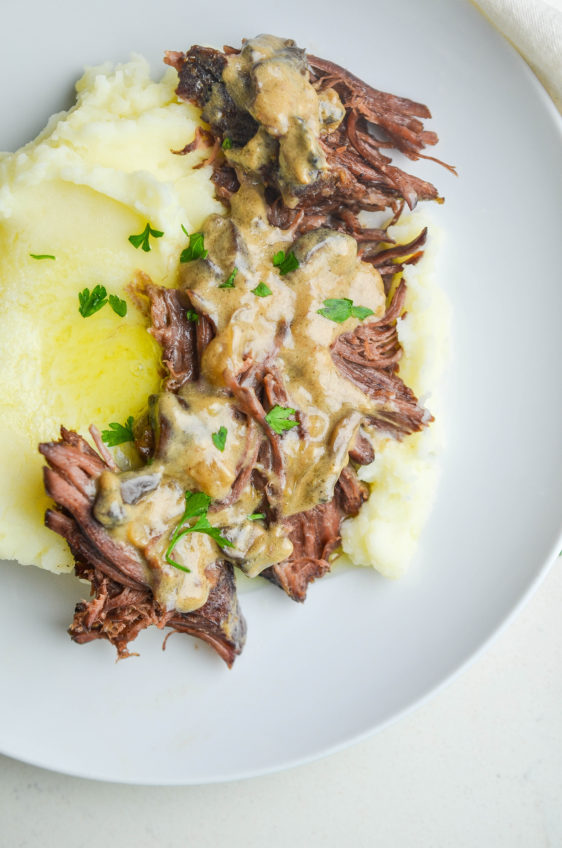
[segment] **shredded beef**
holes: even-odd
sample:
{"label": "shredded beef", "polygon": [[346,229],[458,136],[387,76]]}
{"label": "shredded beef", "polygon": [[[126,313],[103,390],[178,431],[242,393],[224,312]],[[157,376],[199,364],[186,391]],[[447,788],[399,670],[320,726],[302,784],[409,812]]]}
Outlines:
{"label": "shredded beef", "polygon": [[81,643],[104,637],[116,647],[119,658],[128,656],[127,644],[135,638],[141,630],[152,624],[197,636],[210,644],[230,667],[244,646],[246,627],[237,602],[232,567],[226,562],[216,562],[207,573],[212,579],[212,589],[205,605],[191,614],[163,610],[155,600],[146,581],[144,568],[135,549],[122,543],[116,544],[94,516],[92,510],[96,492],[95,481],[107,465],[78,434],[61,427],[60,441],[41,444],[39,448],[49,464],[45,471],[45,484],[47,492],[57,504],[57,510],[48,509],[45,524],[67,540],[76,562],[76,574],[91,581],[93,601],[78,603],[69,633],[74,640]]}
{"label": "shredded beef", "polygon": [[359,432],[354,443],[349,452],[349,456],[350,460],[358,465],[366,465],[371,463],[374,461],[375,455],[374,449],[369,439],[360,431]]}
{"label": "shredded beef", "polygon": [[332,346],[332,358],[342,373],[376,402],[377,410],[370,418],[374,425],[399,437],[421,430],[423,426],[433,419],[419,404],[413,392],[404,383],[397,374],[399,360],[402,352],[398,337],[396,323],[403,306],[406,293],[406,283],[402,281],[396,291],[390,305],[385,314],[379,321],[361,324],[352,332],[340,335]]}
{"label": "shredded beef", "polygon": [[262,575],[282,588],[295,601],[304,601],[309,583],[325,574],[330,568],[329,558],[341,541],[340,530],[341,522],[345,517],[357,514],[361,505],[368,497],[368,487],[359,481],[352,467],[348,466],[342,473],[336,486],[333,499],[328,503],[319,505],[311,509],[284,519],[283,524],[293,545],[293,552],[289,558],[264,570]]}
{"label": "shredded beef", "polygon": [[415,264],[422,258],[428,230],[426,226],[410,243],[396,245],[389,248],[382,248],[373,244],[360,248],[359,253],[361,259],[373,265],[382,276],[386,296],[388,295],[395,275],[404,270],[404,266]]}
{"label": "shredded beef", "polygon": [[97,569],[77,560],[76,567],[77,575],[91,582],[94,599],[88,602],[80,602],[76,606],[74,619],[68,633],[80,645],[103,637],[116,647],[119,659],[134,655],[128,649],[128,645],[142,630],[151,625],[172,628],[166,638],[174,632],[182,632],[201,639],[209,644],[230,667],[242,649],[245,641],[246,625],[237,605],[233,568],[229,563],[217,563],[212,567],[214,582],[207,601],[200,609],[190,613],[163,610],[155,601],[150,590],[125,588],[121,582],[112,580]]}
{"label": "shredded beef", "polygon": [[[438,134],[424,129],[423,119],[431,118],[430,110],[423,104],[375,89],[339,65],[309,54],[307,58],[310,80],[319,92],[329,87],[336,90],[346,110],[345,118],[339,127],[321,139],[330,170],[312,184],[303,186],[296,191],[300,201],[295,209],[289,209],[283,204],[274,173],[262,175],[267,188],[270,224],[284,228],[292,227],[296,235],[324,226],[350,233],[373,249],[378,243],[390,241],[385,231],[398,217],[405,202],[412,209],[420,199],[442,201],[435,186],[392,165],[391,157],[381,151],[395,148],[412,160],[423,158],[434,160],[456,174],[453,167],[423,152],[426,147],[438,143]],[[178,96],[199,106],[218,140],[228,139],[235,147],[245,145],[259,128],[251,116],[235,105],[222,82],[222,74],[229,54],[239,52],[229,47],[224,53],[195,45],[187,53],[169,52],[164,60],[175,67],[179,74]],[[235,171],[219,156],[214,159],[214,180],[218,199],[226,203],[239,186]],[[359,211],[379,211],[389,209],[392,214],[385,226],[378,228],[362,228],[357,218]],[[204,109],[213,98],[212,113],[207,116]],[[383,277],[391,273],[385,267]]]}
{"label": "shredded beef", "polygon": [[148,330],[162,347],[162,361],[167,373],[164,383],[165,389],[175,392],[184,384],[198,379],[199,369],[196,324],[187,318],[187,311],[193,308],[187,294],[177,289],[169,289],[149,284],[143,287],[143,291],[150,299],[150,315],[152,327]]}
{"label": "shredded beef", "polygon": [[[226,64],[226,56],[218,50],[193,45],[185,55],[170,50],[165,56],[164,61],[177,69],[179,78],[179,83],[176,92],[180,98],[190,101],[202,109],[203,119],[209,122],[215,135],[227,136],[235,146],[243,146],[255,135],[258,125],[250,115],[237,107],[222,81],[222,73]],[[214,109],[207,116],[205,108],[212,98]]]}
{"label": "shredded beef", "polygon": [[175,51],[166,51],[164,62],[178,70],[179,82],[177,93],[179,97],[195,103],[198,107],[202,109],[211,96],[213,86],[217,83],[221,83],[222,73],[226,65],[226,58],[220,51],[195,45],[186,53]]}

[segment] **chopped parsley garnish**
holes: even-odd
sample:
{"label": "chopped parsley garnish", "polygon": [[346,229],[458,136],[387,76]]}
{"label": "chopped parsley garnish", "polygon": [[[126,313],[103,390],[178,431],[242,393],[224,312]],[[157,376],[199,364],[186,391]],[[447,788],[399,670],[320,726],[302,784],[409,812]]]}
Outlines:
{"label": "chopped parsley garnish", "polygon": [[133,426],[134,420],[131,415],[127,420],[125,426],[115,422],[108,424],[109,429],[103,430],[101,436],[104,443],[111,447],[134,440]]}
{"label": "chopped parsley garnish", "polygon": [[130,235],[128,238],[129,242],[136,248],[142,247],[142,251],[149,252],[151,248],[149,241],[150,235],[154,238],[159,238],[163,236],[164,232],[153,229],[148,222],[143,232],[137,235]]}
{"label": "chopped parsley garnish", "polygon": [[292,250],[286,255],[282,249],[274,255],[272,261],[273,265],[279,269],[279,272],[282,276],[292,271],[296,270],[299,266],[299,262]]}
{"label": "chopped parsley garnish", "polygon": [[29,256],[34,259],[37,260],[43,260],[45,259],[54,260],[57,258],[53,255],[47,254],[36,254],[30,253]]}
{"label": "chopped parsley garnish", "polygon": [[353,300],[346,298],[340,299],[327,299],[323,301],[324,307],[316,311],[317,313],[328,319],[338,323],[342,323],[352,316],[362,321],[370,315],[374,314],[373,310],[362,306],[353,306]]}
{"label": "chopped parsley garnish", "polygon": [[217,286],[220,288],[234,288],[235,286],[234,281],[238,272],[238,268],[234,267],[231,273],[225,282]]}
{"label": "chopped parsley garnish", "polygon": [[223,150],[227,150],[232,148],[232,143],[231,139],[227,136],[228,137],[225,137],[221,145],[221,146]]}
{"label": "chopped parsley garnish", "polygon": [[105,287],[101,285],[96,285],[90,293],[90,288],[85,288],[78,294],[79,302],[79,311],[83,318],[89,317],[102,308],[107,302],[107,293]]}
{"label": "chopped parsley garnish", "polygon": [[[188,534],[194,532],[200,532],[210,536],[220,545],[224,547],[234,547],[233,543],[221,535],[220,528],[214,527],[208,522],[207,513],[212,499],[206,493],[185,491],[185,510],[178,524],[171,537],[170,543],[165,554],[166,561],[174,567],[190,574],[190,569],[172,559],[171,554],[178,542]],[[186,527],[185,523],[194,518],[198,519],[193,525]]]}
{"label": "chopped parsley garnish", "polygon": [[223,452],[225,447],[227,436],[227,427],[221,426],[218,431],[212,434],[212,441],[215,446],[219,451]]}
{"label": "chopped parsley garnish", "polygon": [[295,409],[291,408],[286,408],[276,405],[265,415],[265,420],[269,426],[275,433],[279,434],[286,430],[290,430],[294,427],[298,426],[298,421],[293,420],[289,417],[295,414]]}
{"label": "chopped parsley garnish", "polygon": [[266,514],[262,513],[254,513],[246,517],[251,521],[257,520],[264,519]]}
{"label": "chopped parsley garnish", "polygon": [[207,257],[208,253],[204,246],[204,234],[200,232],[188,234],[182,224],[182,228],[184,232],[189,238],[189,246],[183,250],[180,256],[180,262],[183,263],[189,262],[198,259],[204,259]]}
{"label": "chopped parsley garnish", "polygon": [[108,300],[109,304],[112,309],[118,316],[123,317],[127,314],[127,304],[125,300],[120,298],[116,295],[110,294]]}
{"label": "chopped parsley garnish", "polygon": [[266,297],[271,295],[272,293],[271,289],[264,283],[260,282],[255,288],[251,290],[256,296],[261,297]]}
{"label": "chopped parsley garnish", "polygon": [[97,312],[108,303],[113,311],[122,318],[127,314],[127,302],[116,295],[110,294],[108,298],[106,288],[102,285],[96,285],[91,292],[88,287],[78,293],[79,303],[79,311],[83,318],[89,317]]}
{"label": "chopped parsley garnish", "polygon": [[187,320],[196,323],[199,321],[199,316],[197,312],[191,309],[186,311],[186,316]]}

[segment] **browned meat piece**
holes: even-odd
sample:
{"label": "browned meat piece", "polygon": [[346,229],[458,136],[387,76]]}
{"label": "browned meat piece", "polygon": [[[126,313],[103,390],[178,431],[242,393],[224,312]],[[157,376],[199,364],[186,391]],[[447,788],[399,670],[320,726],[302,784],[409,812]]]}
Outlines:
{"label": "browned meat piece", "polygon": [[230,666],[243,647],[246,632],[245,623],[238,606],[231,566],[222,562],[212,565],[214,584],[207,603],[194,613],[180,613],[160,609],[146,581],[143,566],[135,549],[124,544],[116,544],[93,515],[92,509],[96,492],[95,480],[107,466],[79,435],[61,427],[61,438],[58,442],[44,443],[39,448],[50,466],[45,469],[45,484],[47,492],[57,504],[57,510],[47,510],[46,525],[66,539],[75,558],[77,575],[91,581],[94,600],[77,605],[74,621],[69,632],[75,641],[84,642],[103,637],[116,646],[119,658],[128,656],[127,644],[135,638],[141,630],[150,625],[164,626],[199,637],[208,642]]}
{"label": "browned meat piece", "polygon": [[420,155],[420,151],[427,145],[437,144],[438,138],[435,133],[424,131],[422,122],[418,118],[431,118],[431,111],[423,104],[375,89],[341,66],[319,57],[308,55],[308,64],[322,88],[331,87],[336,89],[344,105],[364,116],[375,125],[384,129],[395,147],[416,160]]}
{"label": "browned meat piece", "polygon": [[211,178],[215,185],[215,192],[217,199],[228,205],[231,196],[239,189],[240,185],[234,169],[222,162],[215,160],[213,173]]}
{"label": "browned meat piece", "polygon": [[329,558],[341,541],[340,526],[343,519],[348,516],[357,514],[362,503],[368,496],[367,486],[359,481],[352,467],[347,467],[342,473],[336,487],[334,497],[329,503],[319,505],[310,510],[286,518],[283,522],[293,546],[293,552],[288,559],[264,570],[262,575],[282,588],[293,600],[301,602],[305,600],[309,583],[325,574],[330,568]]}
{"label": "browned meat piece", "polygon": [[168,373],[164,383],[166,389],[175,392],[185,383],[196,380],[199,372],[199,365],[197,351],[197,334],[195,322],[187,318],[187,311],[193,309],[187,294],[176,289],[168,289],[151,284],[143,285],[143,293],[147,295],[150,301],[150,316],[152,325],[149,330],[162,348],[162,361]]}
{"label": "browned meat piece", "polygon": [[213,133],[221,138],[227,136],[235,146],[243,146],[255,135],[258,125],[250,115],[237,107],[222,81],[222,73],[226,64],[226,56],[219,51],[194,45],[184,54],[173,51],[166,53],[164,61],[177,69],[179,78],[179,84],[176,90],[178,97],[193,103],[202,109],[202,117],[211,127]]}
{"label": "browned meat piece", "polygon": [[388,430],[398,437],[421,430],[423,426],[433,419],[418,403],[414,394],[397,375],[398,363],[402,353],[395,323],[403,307],[407,285],[402,281],[396,291],[391,303],[384,316],[378,321],[359,325],[353,332],[340,335],[332,346],[332,358],[344,375],[376,402],[378,411],[371,418],[373,424],[381,429]]}
{"label": "browned meat piece", "polygon": [[367,465],[374,461],[375,455],[374,449],[368,438],[360,431],[357,436],[354,444],[349,452],[349,456],[350,460],[359,465]]}
{"label": "browned meat piece", "polygon": [[223,70],[226,66],[226,58],[221,51],[195,45],[186,53],[175,51],[166,51],[164,62],[177,70],[179,78],[179,83],[177,91],[178,96],[196,104],[199,108],[203,108],[210,98],[214,84],[221,82]]}
{"label": "browned meat piece", "polygon": [[246,624],[238,606],[233,568],[229,563],[221,562],[214,565],[217,581],[211,591],[206,604],[199,609],[187,614],[173,613],[167,624],[176,630],[202,639],[215,649],[230,668],[237,655],[241,653],[246,637]]}
{"label": "browned meat piece", "polygon": [[[133,289],[135,294],[143,296],[148,299],[148,310],[152,325],[149,330],[162,348],[162,359],[164,378],[164,386],[168,391],[176,392],[186,383],[198,379],[202,353],[214,336],[214,328],[212,322],[203,314],[199,314],[194,308],[187,293],[178,290],[161,287],[148,282],[148,278],[139,277]],[[154,410],[149,398],[149,410],[137,420],[134,427],[135,445],[141,456],[146,461],[153,456],[155,447],[155,431]],[[188,310],[197,316],[196,322],[187,318]]]}
{"label": "browned meat piece", "polygon": [[209,644],[230,667],[243,648],[246,634],[246,625],[238,607],[232,566],[227,563],[218,563],[214,565],[216,581],[204,606],[191,613],[180,613],[161,609],[148,589],[129,589],[118,581],[113,581],[97,569],[85,565],[79,560],[76,565],[77,575],[91,582],[94,599],[89,602],[80,602],[76,606],[74,619],[69,631],[74,641],[81,644],[101,638],[108,640],[115,646],[120,659],[133,655],[128,649],[128,645],[142,630],[151,625],[172,628],[168,636],[175,632],[181,632],[201,639]]}
{"label": "browned meat piece", "polygon": [[[150,315],[152,326],[148,329],[162,347],[162,362],[168,375],[164,382],[164,389],[175,393],[187,382],[196,381],[199,376],[201,355],[214,336],[214,326],[207,316],[198,312],[192,304],[187,293],[177,289],[170,289],[150,284],[142,289],[150,301]],[[197,318],[187,318],[188,311]]]}
{"label": "browned meat piece", "polygon": [[338,482],[336,485],[334,498],[337,506],[341,512],[343,517],[357,514],[363,502],[368,498],[369,492],[367,484],[359,480],[355,471],[351,465],[343,469]]}
{"label": "browned meat piece", "polygon": [[[116,544],[94,517],[91,508],[96,492],[95,480],[107,466],[77,433],[61,428],[61,439],[57,442],[42,443],[38,448],[45,457],[49,467],[44,468],[44,479],[46,492],[74,521],[86,538],[88,546],[92,547],[102,562],[107,564],[104,568],[109,576],[115,576],[116,569],[123,582],[132,587],[142,586],[144,582],[144,569],[134,547]],[[59,526],[53,526],[52,509],[46,512],[46,524],[59,533]]]}
{"label": "browned meat piece", "polygon": [[[422,230],[418,236],[409,243],[396,245],[390,248],[382,249],[373,245],[368,245],[364,248],[360,249],[359,254],[362,260],[368,262],[377,268],[382,277],[386,295],[389,293],[394,275],[402,271],[405,265],[416,264],[423,256],[423,248],[425,244],[428,232],[427,227]],[[398,258],[401,262],[395,262]]]}

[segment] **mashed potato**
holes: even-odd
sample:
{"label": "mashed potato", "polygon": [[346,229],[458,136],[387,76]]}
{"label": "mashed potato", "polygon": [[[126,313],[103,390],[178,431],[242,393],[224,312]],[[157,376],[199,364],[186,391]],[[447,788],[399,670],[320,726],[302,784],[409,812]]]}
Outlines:
{"label": "mashed potato", "polygon": [[395,241],[404,243],[415,237],[425,225],[429,226],[428,242],[423,259],[417,266],[407,267],[405,275],[408,285],[404,316],[398,323],[398,332],[404,353],[400,365],[400,375],[435,417],[435,421],[427,428],[400,441],[378,435],[375,445],[375,462],[359,469],[359,477],[370,484],[371,494],[356,517],[342,523],[343,556],[340,561],[359,565],[372,566],[387,577],[400,577],[413,557],[423,527],[430,512],[438,479],[438,458],[443,441],[442,406],[439,390],[447,357],[450,321],[448,300],[437,284],[432,269],[440,239],[438,227],[424,211],[411,215],[389,230]]}
{"label": "mashed potato", "polygon": [[[49,502],[43,490],[39,441],[57,438],[61,423],[84,434],[91,422],[102,428],[140,413],[149,394],[158,389],[159,348],[146,330],[146,322],[125,291],[137,268],[149,274],[157,284],[174,285],[179,252],[188,243],[181,226],[192,233],[208,215],[223,208],[214,198],[209,167],[192,169],[206,154],[203,150],[182,157],[171,153],[193,139],[200,112],[175,98],[176,73],[170,69],[159,84],[151,81],[147,63],[139,57],[129,63],[115,67],[108,64],[88,70],[77,85],[77,104],[71,111],[54,116],[37,139],[17,152],[0,157],[0,349],[0,459],[4,482],[0,496],[0,557],[57,571],[71,571],[74,562],[64,541],[43,526],[43,516]],[[87,319],[78,312],[78,291],[98,284],[127,301],[128,314],[122,319],[107,306]],[[151,252],[133,248],[127,236],[143,232],[147,222],[165,236],[151,240]],[[53,255],[55,259],[33,260],[31,253]]]}

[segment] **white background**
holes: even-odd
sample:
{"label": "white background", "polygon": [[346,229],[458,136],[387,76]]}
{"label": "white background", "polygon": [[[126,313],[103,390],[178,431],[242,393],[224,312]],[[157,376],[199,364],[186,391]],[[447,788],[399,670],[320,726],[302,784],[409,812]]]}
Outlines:
{"label": "white background", "polygon": [[[4,848],[91,848],[107,844],[123,848],[175,848],[181,846],[244,848],[330,847],[375,848],[558,848],[562,843],[562,808],[559,789],[562,782],[562,570],[559,559],[521,613],[473,665],[425,705],[368,740],[329,758],[275,775],[233,783],[199,787],[137,787],[100,783],[58,775],[0,757],[0,845]],[[91,741],[95,745],[96,729],[91,728]]]}

